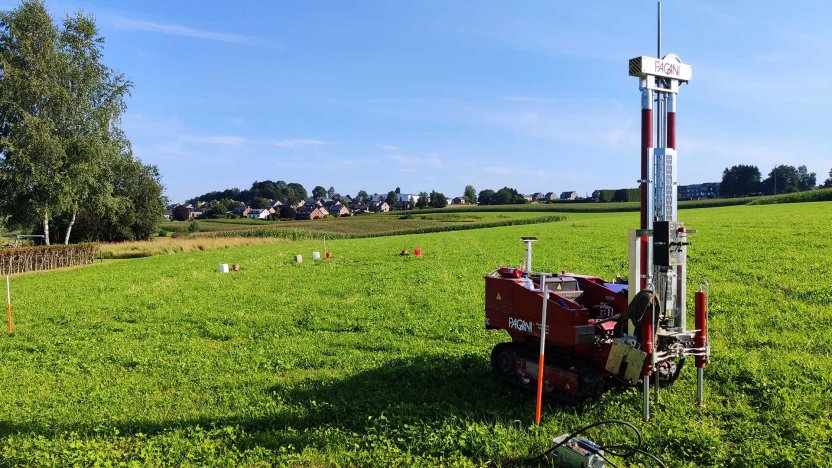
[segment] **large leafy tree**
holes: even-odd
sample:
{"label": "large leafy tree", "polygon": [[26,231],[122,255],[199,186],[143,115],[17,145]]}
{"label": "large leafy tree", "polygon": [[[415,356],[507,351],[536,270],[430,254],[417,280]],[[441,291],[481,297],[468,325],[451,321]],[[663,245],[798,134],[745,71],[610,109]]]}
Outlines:
{"label": "large leafy tree", "polygon": [[807,166],[802,165],[797,168],[798,176],[798,187],[800,191],[804,191],[811,190],[815,188],[817,183],[817,177],[815,172],[809,172]]}
{"label": "large leafy tree", "polygon": [[[158,226],[164,204],[157,170],[135,160],[129,150],[129,143],[120,130],[120,117],[125,108],[124,100],[132,84],[102,63],[102,39],[92,18],[81,13],[67,16],[59,28],[54,24],[43,3],[37,0],[25,0],[17,9],[0,13],[0,182],[0,212],[21,228],[41,223],[46,242],[51,241],[50,220],[65,228],[63,241],[68,244],[79,213],[89,219],[122,212],[126,195],[118,194],[114,183],[124,176],[125,164],[131,164],[145,172],[145,179],[152,180],[156,199],[146,205],[154,209],[152,225]],[[141,223],[123,216],[113,220],[125,223],[117,228],[131,230],[131,236],[148,237],[147,229],[138,227]]]}
{"label": "large leafy tree", "polygon": [[448,203],[447,197],[442,193],[435,191],[430,192],[430,199],[429,206],[433,208],[445,208]]}
{"label": "large leafy tree", "polygon": [[2,72],[0,83],[0,182],[0,212],[6,214],[13,225],[26,226],[38,221],[42,222],[47,244],[49,243],[49,219],[64,208],[63,188],[67,182],[65,174],[61,172],[65,155],[65,143],[57,131],[61,123],[60,110],[66,107],[66,93],[61,89],[59,49],[58,45],[59,33],[42,2],[25,1],[17,10],[0,12],[0,65]]}
{"label": "large leafy tree", "polygon": [[799,172],[794,166],[786,165],[778,165],[771,171],[766,179],[761,183],[765,194],[776,194],[796,192],[800,190],[800,176]]}
{"label": "large leafy tree", "polygon": [[827,179],[826,180],[823,185],[824,188],[832,188],[832,169],[830,169],[829,174],[829,178]]}
{"label": "large leafy tree", "polygon": [[483,205],[488,205],[493,204],[493,199],[495,194],[494,190],[488,189],[479,192],[478,199],[478,204]]}
{"label": "large leafy tree", "polygon": [[416,202],[415,207],[420,209],[425,208],[429,205],[430,197],[428,193],[423,191],[418,194],[418,199]]}
{"label": "large leafy tree", "polygon": [[79,13],[65,19],[59,39],[61,88],[66,96],[60,114],[59,132],[65,144],[65,156],[61,171],[67,175],[64,197],[65,204],[70,216],[64,242],[68,243],[79,209],[102,212],[111,203],[113,169],[123,147],[124,138],[118,126],[121,115],[126,107],[124,100],[132,85],[123,76],[112,71],[101,62],[103,41],[92,18]]}
{"label": "large leafy tree", "polygon": [[327,194],[327,190],[323,187],[319,185],[313,188],[312,192],[312,196],[316,198],[325,198]]}
{"label": "large leafy tree", "polygon": [[477,204],[477,193],[475,189],[472,185],[466,185],[464,190],[463,197],[468,204]]}
{"label": "large leafy tree", "polygon": [[720,186],[720,195],[727,197],[731,197],[746,196],[752,193],[759,192],[761,188],[761,174],[758,168],[752,165],[736,165],[724,170],[722,180]]}

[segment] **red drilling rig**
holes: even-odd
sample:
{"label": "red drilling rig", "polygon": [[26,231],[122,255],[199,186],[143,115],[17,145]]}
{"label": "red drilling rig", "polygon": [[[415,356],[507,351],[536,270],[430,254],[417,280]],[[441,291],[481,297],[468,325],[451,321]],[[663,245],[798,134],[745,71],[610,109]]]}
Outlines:
{"label": "red drilling rig", "polygon": [[659,387],[671,385],[678,376],[686,357],[694,356],[697,369],[697,404],[703,403],[703,371],[709,355],[707,340],[707,283],[702,283],[695,295],[695,328],[689,331],[686,326],[687,275],[686,270],[688,235],[692,233],[677,218],[676,99],[680,84],[691,80],[692,68],[672,53],[660,58],[638,57],[629,61],[629,75],[639,77],[642,106],[642,127],[640,228],[629,232],[629,281],[606,281],[598,277],[568,273],[547,273],[532,271],[532,238],[524,238],[526,257],[522,269],[501,268],[485,276],[485,328],[506,330],[513,341],[496,345],[491,354],[492,368],[497,375],[516,386],[538,389],[538,424],[541,393],[567,403],[577,403],[600,394],[614,385],[643,385],[643,417],[646,422],[650,416],[650,386],[653,379],[657,399]]}

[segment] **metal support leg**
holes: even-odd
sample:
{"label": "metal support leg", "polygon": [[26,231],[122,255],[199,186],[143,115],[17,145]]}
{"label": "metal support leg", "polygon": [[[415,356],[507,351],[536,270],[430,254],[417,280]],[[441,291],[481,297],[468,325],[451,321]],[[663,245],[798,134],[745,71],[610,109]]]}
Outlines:
{"label": "metal support leg", "polygon": [[704,368],[697,368],[696,378],[697,380],[696,405],[700,406],[704,406]]}
{"label": "metal support leg", "polygon": [[650,419],[650,376],[643,376],[643,421],[647,423]]}
{"label": "metal support leg", "polygon": [[659,396],[660,386],[660,381],[658,371],[656,371],[655,374],[656,376],[654,380],[655,396],[655,400],[656,404],[659,404],[660,400]]}

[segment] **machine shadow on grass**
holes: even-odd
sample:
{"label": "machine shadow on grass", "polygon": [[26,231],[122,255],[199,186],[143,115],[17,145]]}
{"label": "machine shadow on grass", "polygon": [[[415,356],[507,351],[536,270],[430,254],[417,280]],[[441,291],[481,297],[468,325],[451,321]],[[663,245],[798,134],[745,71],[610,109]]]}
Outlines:
{"label": "machine shadow on grass", "polygon": [[362,371],[342,379],[307,381],[289,386],[277,385],[271,390],[286,403],[305,408],[306,417],[300,422],[305,425],[332,424],[351,429],[360,429],[366,425],[370,416],[377,417],[383,414],[388,420],[405,423],[429,423],[455,417],[479,421],[491,421],[511,419],[528,419],[533,403],[531,395],[514,388],[492,376],[488,357],[471,354],[462,356],[425,355],[391,360],[375,368]]}
{"label": "machine shadow on grass", "polygon": [[[317,380],[312,378],[273,386],[263,390],[278,400],[287,410],[272,416],[209,417],[166,421],[140,420],[114,423],[111,427],[123,434],[141,433],[151,435],[171,430],[197,426],[204,428],[237,426],[252,434],[267,433],[272,436],[283,428],[304,429],[324,425],[356,431],[364,430],[373,419],[383,415],[392,425],[412,423],[433,424],[453,418],[476,422],[512,421],[530,422],[534,409],[534,394],[511,386],[492,375],[487,355],[469,354],[460,356],[423,355],[387,361],[378,366],[338,379]],[[57,425],[45,427],[0,421],[0,435],[19,433],[58,434],[63,432],[98,433],[102,430],[101,423]],[[545,410],[550,413],[564,411],[573,413],[579,409],[562,406],[550,399]]]}

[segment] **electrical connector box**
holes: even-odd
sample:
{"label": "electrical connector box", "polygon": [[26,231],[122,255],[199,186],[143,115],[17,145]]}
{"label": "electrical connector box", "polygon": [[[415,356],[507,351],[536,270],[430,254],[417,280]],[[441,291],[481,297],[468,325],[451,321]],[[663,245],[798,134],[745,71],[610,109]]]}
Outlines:
{"label": "electrical connector box", "polygon": [[603,459],[604,452],[598,445],[586,439],[582,438],[574,437],[568,440],[570,434],[564,434],[552,440],[551,447],[559,446],[555,450],[549,457],[555,464],[555,466],[563,468],[603,468],[606,466]]}
{"label": "electrical connector box", "polygon": [[679,222],[655,221],[653,229],[653,265],[661,267],[674,267],[685,262],[682,252],[682,247],[685,245],[681,234],[685,224]]}

